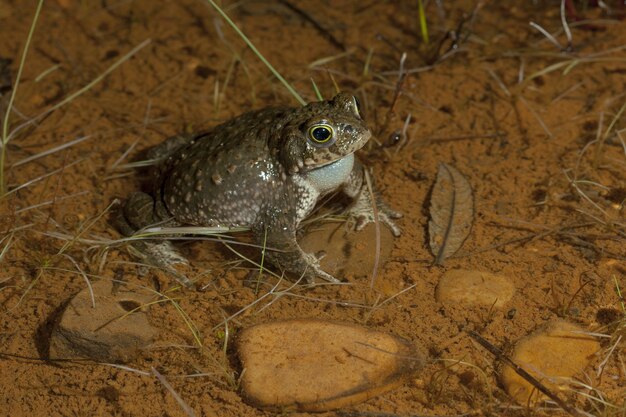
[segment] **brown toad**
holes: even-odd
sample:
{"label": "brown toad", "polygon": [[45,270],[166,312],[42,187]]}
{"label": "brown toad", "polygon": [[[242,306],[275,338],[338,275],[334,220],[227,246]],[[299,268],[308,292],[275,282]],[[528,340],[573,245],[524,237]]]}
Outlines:
{"label": "brown toad", "polygon": [[[364,168],[353,153],[363,147],[372,136],[361,117],[358,100],[349,94],[340,93],[331,100],[311,103],[302,107],[270,108],[243,114],[201,134],[173,137],[152,149],[149,156],[160,161],[150,195],[142,192],[130,194],[117,225],[127,236],[137,230],[155,224],[209,226],[248,227],[253,231],[257,242],[273,249],[266,252],[266,259],[285,270],[310,281],[317,276],[332,282],[338,281],[321,269],[315,256],[302,251],[296,240],[298,224],[311,213],[320,198],[338,189],[356,201],[348,211],[359,229],[374,219],[371,196],[364,180]],[[153,253],[148,257],[155,263],[167,267],[172,263],[184,261],[179,255],[173,257],[169,246],[153,244],[143,247]],[[391,219],[401,217],[376,197],[379,218],[398,236],[401,232]]]}

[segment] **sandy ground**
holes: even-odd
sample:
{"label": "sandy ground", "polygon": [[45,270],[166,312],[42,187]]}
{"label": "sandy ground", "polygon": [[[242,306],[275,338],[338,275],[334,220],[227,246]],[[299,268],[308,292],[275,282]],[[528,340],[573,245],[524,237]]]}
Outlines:
{"label": "sandy ground", "polygon": [[[245,281],[249,266],[218,243],[193,242],[181,248],[190,257],[200,290],[178,290],[172,277],[136,264],[126,245],[97,243],[121,237],[108,222],[110,203],[141,187],[141,174],[122,166],[172,134],[207,128],[249,109],[297,103],[222,20],[204,1],[48,1],[44,6],[23,73],[10,126],[19,126],[94,80],[133,48],[150,41],[83,95],[22,129],[7,146],[6,183],[13,192],[0,200],[1,259],[0,282],[0,415],[23,416],[185,416],[182,408],[149,369],[156,368],[197,415],[242,416],[270,415],[245,403],[238,392],[238,368],[230,349],[223,355],[224,339],[247,326],[276,319],[313,317],[355,323],[399,336],[423,348],[430,358],[424,369],[401,388],[349,409],[360,415],[529,415],[509,397],[498,380],[503,365],[467,335],[472,330],[508,353],[517,340],[558,317],[600,335],[601,349],[578,379],[593,389],[559,392],[567,402],[600,417],[626,414],[626,338],[623,307],[616,289],[626,292],[626,155],[621,130],[626,128],[626,117],[619,111],[626,100],[626,25],[617,15],[576,2],[578,17],[591,21],[572,26],[572,52],[561,51],[528,23],[537,22],[566,46],[558,2],[440,2],[427,2],[430,42],[426,45],[421,36],[416,2],[293,1],[302,14],[280,2],[239,2],[226,10],[307,101],[316,99],[309,79],[313,78],[325,97],[334,95],[333,83],[360,96],[369,124],[378,137],[359,156],[368,164],[387,203],[404,214],[401,237],[394,240],[390,258],[378,271],[375,288],[370,288],[371,277],[344,277],[354,285],[299,287],[269,297],[265,292],[276,282],[269,276],[258,292]],[[117,280],[169,292],[200,332],[197,341],[172,301],[152,305],[148,317],[160,333],[154,347],[127,365],[132,371],[86,361],[51,363],[46,360],[47,340],[55,317],[76,293],[86,287],[86,280]],[[470,235],[457,255],[436,267],[428,243],[428,205],[438,166],[443,162],[454,166],[467,177],[474,191],[475,215]],[[514,284],[516,294],[501,308],[444,304],[435,300],[435,289],[444,272],[459,268],[502,274]],[[13,59],[9,69],[14,80],[36,1],[3,0],[0,6],[0,57]],[[47,155],[41,153],[82,137],[86,140]],[[3,89],[2,114],[6,111],[10,87]],[[561,411],[535,409],[529,413],[559,415]],[[262,296],[262,300],[238,315],[233,315]],[[398,84],[403,52],[403,81]],[[457,41],[445,34],[454,30]]]}

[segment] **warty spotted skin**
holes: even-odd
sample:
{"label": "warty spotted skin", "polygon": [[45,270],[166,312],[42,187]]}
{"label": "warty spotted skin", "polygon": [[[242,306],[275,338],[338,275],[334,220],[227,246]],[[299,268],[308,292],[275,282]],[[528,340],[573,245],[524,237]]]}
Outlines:
{"label": "warty spotted skin", "polygon": [[[303,252],[296,241],[296,233],[299,223],[309,215],[321,197],[340,189],[356,201],[349,214],[357,220],[357,229],[373,220],[372,202],[364,181],[364,169],[353,153],[364,146],[371,136],[360,114],[357,100],[351,95],[340,93],[331,100],[316,102],[297,108],[270,108],[243,114],[220,125],[205,133],[170,138],[150,151],[147,157],[159,160],[150,194],[139,192],[130,195],[117,223],[120,230],[127,235],[154,224],[207,226],[248,227],[254,232],[258,243],[277,250],[267,252],[265,259],[289,272],[297,279],[303,277],[310,281],[317,276],[330,281],[337,280],[321,269],[315,256]],[[391,219],[401,217],[376,198],[380,218],[398,236],[400,232]],[[168,264],[164,259],[153,259],[156,263]],[[180,258],[173,254],[174,261]],[[161,248],[158,256],[163,257]]]}

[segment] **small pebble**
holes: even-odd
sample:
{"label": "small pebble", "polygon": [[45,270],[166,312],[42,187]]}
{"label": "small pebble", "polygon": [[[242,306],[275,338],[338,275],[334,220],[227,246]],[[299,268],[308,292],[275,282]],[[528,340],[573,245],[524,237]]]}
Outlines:
{"label": "small pebble", "polygon": [[503,307],[514,295],[515,288],[508,278],[503,276],[481,271],[456,269],[448,271],[442,276],[438,284],[435,295],[437,300],[444,303],[459,303],[475,305],[493,306],[499,308]]}

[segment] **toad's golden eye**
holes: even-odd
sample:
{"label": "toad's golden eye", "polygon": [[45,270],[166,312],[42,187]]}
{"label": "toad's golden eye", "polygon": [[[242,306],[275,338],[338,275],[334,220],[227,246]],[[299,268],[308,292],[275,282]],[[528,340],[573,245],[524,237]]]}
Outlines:
{"label": "toad's golden eye", "polygon": [[318,124],[309,128],[308,133],[309,137],[313,142],[315,144],[327,144],[333,138],[334,134],[333,128],[327,124]]}

